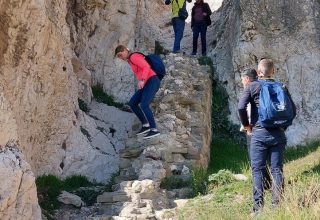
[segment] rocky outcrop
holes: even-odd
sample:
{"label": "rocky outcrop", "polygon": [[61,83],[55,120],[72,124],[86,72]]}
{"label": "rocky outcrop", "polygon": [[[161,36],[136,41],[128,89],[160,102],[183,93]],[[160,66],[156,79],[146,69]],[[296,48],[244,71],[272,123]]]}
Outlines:
{"label": "rocky outcrop", "polygon": [[218,11],[214,13],[213,19],[214,31],[209,34],[211,49],[210,56],[213,58],[216,69],[216,76],[225,86],[229,95],[229,104],[231,112],[230,119],[236,123],[240,123],[237,117],[237,98],[241,92],[240,72],[245,68],[250,67],[257,67],[258,61],[263,57],[272,58],[275,64],[275,78],[287,84],[298,110],[298,115],[293,124],[287,131],[289,145],[303,144],[319,137],[320,133],[318,126],[320,119],[320,112],[319,108],[320,102],[319,96],[320,46],[320,32],[319,1],[304,1],[300,0],[295,2],[270,0],[266,1],[240,0],[225,0],[222,7]]}
{"label": "rocky outcrop", "polygon": [[87,115],[79,110],[78,117],[79,125],[71,131],[69,136],[63,145],[64,151],[63,159],[60,162],[61,176],[65,177],[73,175],[82,175],[87,177],[92,181],[107,183],[111,177],[119,171],[119,166],[120,162],[119,157],[119,151],[125,148],[125,140],[132,136],[132,129],[135,119],[135,114],[122,111],[114,107],[93,101],[89,106],[90,110]]}
{"label": "rocky outcrop", "polygon": [[[211,109],[212,91],[211,70],[209,66],[199,66],[197,59],[174,54],[164,56],[164,61],[167,67],[167,74],[161,82],[160,89],[152,103],[158,128],[161,132],[160,136],[150,139],[145,139],[130,132],[128,136],[120,132],[128,132],[122,128],[131,125],[135,134],[140,128],[140,122],[129,123],[126,114],[133,115],[128,113],[122,113],[118,118],[114,118],[114,128],[119,136],[125,137],[124,145],[119,147],[114,154],[114,158],[108,158],[109,162],[103,166],[109,170],[117,166],[120,167],[119,174],[115,179],[115,183],[112,187],[113,192],[105,192],[98,196],[97,203],[90,207],[82,207],[81,210],[63,209],[58,211],[56,217],[60,219],[109,219],[113,218],[126,219],[165,219],[167,214],[174,215],[176,209],[186,203],[183,199],[187,198],[192,192],[191,188],[176,189],[168,191],[161,188],[160,184],[165,177],[173,177],[188,181],[191,175],[191,169],[198,167],[206,167],[210,158],[211,132]],[[110,110],[97,111],[98,108],[91,105],[90,116],[80,116],[87,120],[94,117],[95,123],[100,122],[99,126],[108,127],[102,119],[117,117]],[[93,126],[86,122],[81,125],[88,131],[88,137],[92,137],[91,143],[94,143],[93,139],[98,136],[93,134],[97,125]],[[95,103],[102,108],[114,108]],[[70,164],[78,164],[81,160],[77,159]],[[109,149],[104,152],[113,152]],[[106,115],[102,117],[101,113]]]}
{"label": "rocky outcrop", "polygon": [[[116,152],[123,146],[122,139],[127,137],[128,132],[121,132],[131,130],[130,119],[126,122],[128,126],[113,131],[112,124],[124,125],[121,122],[115,123],[111,120],[119,117],[108,115],[111,119],[98,117],[97,121],[92,117],[84,119],[83,113],[78,106],[78,97],[88,104],[92,101],[91,87],[94,80],[89,66],[77,57],[77,50],[73,48],[74,41],[70,27],[66,20],[70,3],[78,5],[77,1],[34,1],[20,2],[0,0],[0,49],[1,53],[0,58],[0,144],[4,144],[10,139],[18,139],[21,144],[23,153],[36,175],[47,174],[52,174],[63,177],[75,174],[84,174],[92,180],[98,180],[104,182],[108,181],[112,172],[117,172],[118,166]],[[87,138],[85,130],[91,134],[93,143]],[[102,109],[116,115],[122,116],[113,110]],[[109,163],[113,164],[109,170],[105,168]],[[92,4],[100,2],[92,0],[88,7]],[[115,136],[109,134],[110,128]],[[106,121],[105,125],[100,125],[102,121]],[[101,140],[103,136],[108,140]]]}
{"label": "rocky outcrop", "polygon": [[[5,112],[6,120],[0,120],[9,131],[0,130],[0,139],[2,144],[9,138],[17,138],[21,144],[23,153],[36,174],[50,172],[59,175],[59,166],[63,152],[62,145],[76,121],[75,111],[77,107],[77,80],[71,64],[72,52],[70,45],[69,29],[65,21],[66,11],[61,9],[66,7],[65,1],[25,1],[21,2],[0,0],[0,22],[1,26],[0,37],[1,41],[0,46],[0,69],[1,75],[0,80],[1,96],[4,101],[5,105],[1,105],[1,112]],[[5,134],[10,132],[10,136]]]}
{"label": "rocky outcrop", "polygon": [[211,102],[212,98],[211,77],[211,72],[209,66],[200,66],[196,59],[178,56],[170,54],[164,59],[169,71],[161,83],[161,88],[153,102],[155,111],[155,115],[161,135],[150,140],[146,140],[135,136],[127,140],[125,148],[120,151],[120,174],[116,179],[117,184],[114,192],[107,192],[97,197],[97,202],[102,204],[102,215],[97,215],[95,219],[102,219],[108,216],[117,216],[128,219],[165,219],[163,210],[177,207],[174,199],[185,196],[190,193],[190,189],[182,189],[179,191],[168,192],[160,188],[161,181],[166,177],[174,176],[186,179],[190,177],[192,168],[199,167],[205,167],[208,165],[211,140]]}
{"label": "rocky outcrop", "polygon": [[16,143],[11,141],[5,146],[0,146],[0,173],[1,177],[0,192],[1,197],[0,200],[0,219],[7,220],[11,219],[20,220],[30,219],[31,220],[37,220],[41,219],[41,210],[38,204],[37,194],[34,175],[31,170],[29,165],[24,159],[21,153],[18,148],[19,147]]}

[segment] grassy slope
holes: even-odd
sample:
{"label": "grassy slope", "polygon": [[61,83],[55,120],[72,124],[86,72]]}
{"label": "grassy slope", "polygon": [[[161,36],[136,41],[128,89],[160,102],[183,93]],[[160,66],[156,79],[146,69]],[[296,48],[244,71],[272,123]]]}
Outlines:
{"label": "grassy slope", "polygon": [[[207,195],[197,197],[188,202],[186,207],[179,211],[179,215],[180,219],[208,219],[212,220],[225,219],[250,219],[250,215],[252,206],[252,195],[251,174],[248,159],[247,152],[244,141],[244,134],[239,133],[239,129],[230,123],[228,119],[229,112],[228,107],[225,103],[228,103],[228,97],[226,91],[215,81],[213,81],[212,120],[213,137],[211,149],[211,160],[208,168],[207,175],[216,173],[220,170],[225,169],[232,171],[234,173],[242,173],[249,177],[249,180],[245,182],[234,182],[218,186],[208,185]],[[320,219],[320,180],[320,141],[303,147],[297,147],[297,149],[288,149],[285,153],[285,163],[284,172],[286,180],[284,198],[280,207],[276,210],[270,208],[271,193],[267,190],[265,200],[265,207],[263,212],[257,219]]]}
{"label": "grassy slope", "polygon": [[[257,219],[319,219],[320,213],[320,188],[319,184],[320,176],[320,143],[314,143],[307,147],[287,150],[285,156],[286,160],[285,167],[286,184],[284,196],[284,200],[280,208],[275,211],[270,208],[270,190],[266,194],[266,203],[264,211]],[[248,219],[251,211],[252,202],[251,183],[251,176],[248,182],[235,182],[222,186],[211,188],[206,196],[198,197],[190,201],[186,207],[180,211],[180,219]],[[236,173],[242,172],[249,176],[250,174],[245,148],[230,141],[216,141],[212,148],[212,160],[209,170],[209,174],[215,173],[220,169],[228,169]]]}

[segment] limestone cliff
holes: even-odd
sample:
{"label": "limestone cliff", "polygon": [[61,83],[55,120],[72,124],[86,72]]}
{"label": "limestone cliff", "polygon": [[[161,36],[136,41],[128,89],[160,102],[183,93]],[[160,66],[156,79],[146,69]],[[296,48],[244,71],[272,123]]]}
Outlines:
{"label": "limestone cliff", "polygon": [[34,175],[28,163],[24,160],[23,156],[18,148],[19,146],[14,142],[10,142],[5,146],[0,146],[0,172],[1,176],[0,193],[1,196],[0,201],[0,219],[6,220],[8,219],[23,220],[28,219],[33,220],[37,220],[41,219],[41,212],[40,207],[38,204],[37,194]]}
{"label": "limestone cliff", "polygon": [[[61,9],[66,8],[66,1],[8,1],[0,0],[0,23],[1,27],[0,36],[0,65],[1,111],[6,115],[6,119],[1,120],[6,129],[0,131],[0,143],[5,144],[9,138],[18,139],[23,147],[22,151],[36,173],[51,172],[58,173],[62,155],[62,146],[70,131],[76,123],[77,80],[72,68],[71,59],[73,53],[70,42],[70,31],[65,21],[66,11]],[[1,114],[1,118],[5,117]]]}
{"label": "limestone cliff", "polygon": [[275,78],[287,84],[298,110],[298,115],[293,124],[287,131],[289,145],[303,144],[313,139],[319,138],[320,130],[318,125],[320,120],[320,92],[319,85],[320,79],[319,75],[320,69],[320,5],[319,1],[287,1],[269,0],[265,1],[243,0],[225,0],[222,7],[213,15],[214,24],[213,31],[209,34],[211,51],[209,55],[213,58],[216,69],[216,76],[225,86],[229,95],[229,104],[231,112],[230,119],[238,124],[237,111],[237,98],[241,92],[240,72],[247,67],[252,67],[256,68],[259,60],[263,57],[271,58],[275,64]]}

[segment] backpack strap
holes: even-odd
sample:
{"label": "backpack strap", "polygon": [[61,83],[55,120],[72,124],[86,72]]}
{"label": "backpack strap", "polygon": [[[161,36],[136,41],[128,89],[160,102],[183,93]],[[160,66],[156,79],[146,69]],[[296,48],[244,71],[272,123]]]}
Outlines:
{"label": "backpack strap", "polygon": [[145,59],[145,55],[143,53],[139,52],[133,52],[131,53],[130,53],[128,57],[128,61],[134,65],[137,66],[137,65],[132,62],[131,59],[130,59],[133,54],[139,54],[143,56]]}

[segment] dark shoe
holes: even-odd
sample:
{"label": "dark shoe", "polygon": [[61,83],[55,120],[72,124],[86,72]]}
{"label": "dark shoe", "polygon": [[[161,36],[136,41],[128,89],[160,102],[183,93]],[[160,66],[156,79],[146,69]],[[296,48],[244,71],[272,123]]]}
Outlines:
{"label": "dark shoe", "polygon": [[136,134],[139,135],[144,134],[150,131],[150,127],[142,127],[141,130]]}
{"label": "dark shoe", "polygon": [[160,133],[161,132],[157,131],[150,130],[147,135],[143,137],[143,139],[147,139],[155,137],[160,135]]}

